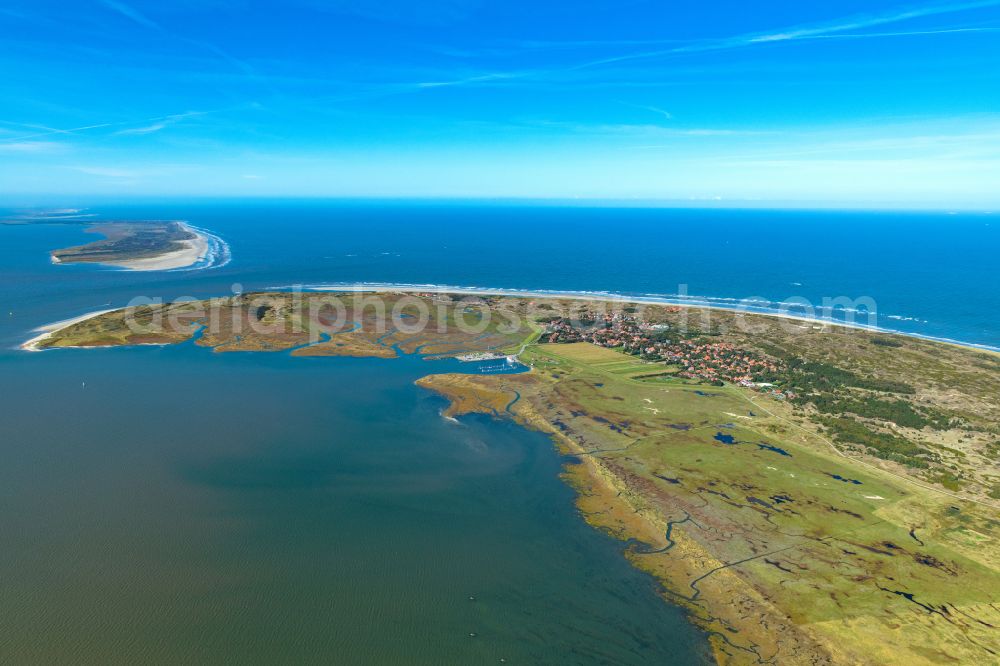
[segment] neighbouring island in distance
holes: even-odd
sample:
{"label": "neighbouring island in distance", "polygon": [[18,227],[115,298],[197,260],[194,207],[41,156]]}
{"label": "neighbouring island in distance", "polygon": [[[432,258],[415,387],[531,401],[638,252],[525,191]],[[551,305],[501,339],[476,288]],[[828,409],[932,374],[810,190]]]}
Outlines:
{"label": "neighbouring island in distance", "polygon": [[707,635],[719,664],[994,663],[1000,653],[1000,520],[1000,400],[1000,354],[866,329],[724,310],[537,295],[464,297],[458,294],[390,291],[373,293],[261,292],[191,302],[157,303],[95,313],[50,326],[24,347],[41,350],[189,342],[221,353],[231,351],[282,352],[301,357],[352,356],[493,359],[524,365],[525,373],[435,373],[433,362],[418,384],[450,400],[445,417],[481,412],[548,433],[567,459],[563,477],[578,491],[577,506],[587,522],[624,540],[626,558],[661,582],[664,599],[683,607]]}
{"label": "neighbouring island in distance", "polygon": [[180,220],[114,220],[98,221],[56,217],[52,218],[5,219],[4,224],[64,224],[86,225],[86,231],[104,237],[89,243],[51,251],[50,257],[53,264],[94,264],[139,271],[157,271],[178,269],[213,263],[215,255],[224,244],[219,239]]}

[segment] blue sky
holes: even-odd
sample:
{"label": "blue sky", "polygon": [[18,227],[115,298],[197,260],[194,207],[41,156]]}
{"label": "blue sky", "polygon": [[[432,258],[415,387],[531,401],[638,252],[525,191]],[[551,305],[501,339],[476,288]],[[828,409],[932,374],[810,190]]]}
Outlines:
{"label": "blue sky", "polygon": [[577,0],[570,2],[447,0],[285,0],[279,3],[250,0],[7,0],[0,7],[0,194],[11,200],[95,196],[299,196],[609,198],[754,204],[1000,208],[1000,0],[946,2]]}

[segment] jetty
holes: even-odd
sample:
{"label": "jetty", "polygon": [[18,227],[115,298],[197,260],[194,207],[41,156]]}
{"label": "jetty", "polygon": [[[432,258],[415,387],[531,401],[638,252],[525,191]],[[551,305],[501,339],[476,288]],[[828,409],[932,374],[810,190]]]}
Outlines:
{"label": "jetty", "polygon": [[517,355],[508,355],[491,352],[475,352],[471,353],[467,353],[456,356],[457,360],[464,362],[470,362],[493,361],[504,360],[508,363],[513,364],[518,362]]}

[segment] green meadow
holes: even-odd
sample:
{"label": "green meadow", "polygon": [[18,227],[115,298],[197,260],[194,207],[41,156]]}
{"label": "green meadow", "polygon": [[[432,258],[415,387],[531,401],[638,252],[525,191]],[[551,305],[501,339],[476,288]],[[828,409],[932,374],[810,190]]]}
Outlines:
{"label": "green meadow", "polygon": [[[521,358],[535,367],[542,383],[535,401],[557,432],[579,444],[580,455],[592,456],[642,491],[631,498],[636,510],[652,511],[674,528],[671,539],[683,534],[717,561],[693,577],[668,577],[665,581],[670,596],[692,606],[711,606],[713,600],[702,597],[707,580],[728,569],[786,615],[796,625],[812,630],[826,643],[850,634],[861,635],[856,650],[867,649],[860,625],[880,628],[876,635],[898,650],[913,650],[913,659],[974,661],[986,658],[1000,643],[995,630],[1000,580],[996,567],[996,522],[990,509],[964,502],[840,455],[817,434],[802,430],[783,413],[780,402],[736,386],[703,386],[677,379],[649,378],[651,365],[616,351],[583,343],[534,346]],[[634,560],[681,557],[669,549],[648,555],[637,549]]]}

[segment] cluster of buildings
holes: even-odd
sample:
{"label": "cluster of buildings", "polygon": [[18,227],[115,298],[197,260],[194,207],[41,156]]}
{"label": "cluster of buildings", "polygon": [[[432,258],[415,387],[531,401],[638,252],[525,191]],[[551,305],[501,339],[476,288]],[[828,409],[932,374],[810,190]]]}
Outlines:
{"label": "cluster of buildings", "polygon": [[607,348],[615,348],[650,361],[660,361],[679,367],[678,376],[718,384],[726,382],[767,392],[778,398],[793,398],[793,394],[776,389],[769,380],[774,379],[782,370],[778,362],[728,342],[707,341],[703,338],[686,338],[673,332],[668,325],[642,322],[627,313],[618,312],[611,314],[584,314],[577,323],[564,318],[554,319],[547,324],[541,341],[552,343],[587,342]]}

